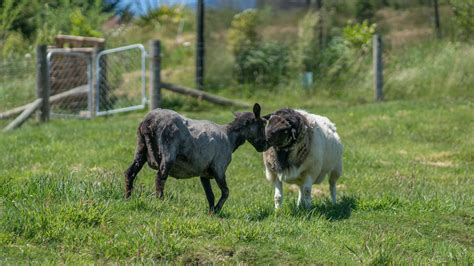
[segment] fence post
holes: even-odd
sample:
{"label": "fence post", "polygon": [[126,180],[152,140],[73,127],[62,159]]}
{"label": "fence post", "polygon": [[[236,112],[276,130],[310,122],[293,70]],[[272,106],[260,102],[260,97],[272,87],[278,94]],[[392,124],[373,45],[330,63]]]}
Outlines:
{"label": "fence post", "polygon": [[36,48],[36,93],[38,98],[43,100],[42,101],[39,111],[38,118],[39,122],[45,122],[49,121],[50,115],[50,111],[49,96],[50,92],[49,83],[49,78],[47,56],[47,45],[38,45]]}
{"label": "fence post", "polygon": [[439,39],[442,37],[441,31],[440,20],[438,5],[438,0],[434,0],[433,3],[434,7],[435,25],[436,34]]}
{"label": "fence post", "polygon": [[375,101],[379,101],[383,100],[383,73],[382,50],[382,40],[380,35],[376,34],[373,37],[373,63],[374,79]]}
{"label": "fence post", "polygon": [[204,0],[198,0],[197,3],[197,31],[196,54],[196,85],[198,90],[202,90],[204,86],[204,52],[205,54],[204,47],[205,47],[204,40],[204,17],[205,11]]}
{"label": "fence post", "polygon": [[323,16],[323,0],[316,0],[317,9],[319,13],[318,30],[319,48],[321,50],[323,50],[324,46],[324,35],[323,30],[324,32],[323,23],[324,23]]}
{"label": "fence post", "polygon": [[150,69],[150,93],[149,91],[150,97],[150,110],[156,109],[160,106],[161,102],[161,62],[160,56],[161,52],[160,41],[158,40],[151,40],[150,43],[151,56]]}

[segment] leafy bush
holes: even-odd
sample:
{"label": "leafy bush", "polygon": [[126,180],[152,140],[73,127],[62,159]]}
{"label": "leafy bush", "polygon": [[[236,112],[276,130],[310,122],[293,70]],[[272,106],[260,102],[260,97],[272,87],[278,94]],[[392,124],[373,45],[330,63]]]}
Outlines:
{"label": "leafy bush", "polygon": [[28,50],[28,43],[24,38],[22,34],[17,32],[10,32],[4,42],[2,46],[2,55],[4,58],[9,57],[14,55],[14,53],[21,54],[25,54]]}
{"label": "leafy bush", "polygon": [[330,81],[343,80],[345,76],[355,75],[359,72],[361,64],[360,64],[366,57],[372,46],[372,38],[376,28],[376,24],[370,24],[366,21],[359,23],[354,23],[350,22],[343,28],[341,36],[336,36],[332,38],[325,50],[321,53],[319,68],[317,72],[317,75]]}
{"label": "leafy bush", "polygon": [[286,78],[288,69],[289,55],[287,47],[276,43],[264,43],[254,48],[242,51],[236,58],[236,71],[237,77],[240,83],[252,83],[263,84],[272,86],[277,84]]}
{"label": "leafy bush", "polygon": [[294,67],[298,70],[311,71],[315,67],[317,59],[318,53],[318,38],[316,28],[319,21],[319,17],[318,13],[314,12],[308,12],[299,23],[297,47],[293,56],[293,63]]}
{"label": "leafy bush", "polygon": [[178,23],[182,19],[184,15],[182,7],[177,5],[175,6],[161,5],[160,7],[152,9],[148,9],[147,13],[139,17],[136,22],[137,25],[145,27],[158,27],[164,24],[173,23]]}
{"label": "leafy bush", "polygon": [[237,79],[240,83],[252,83],[263,84],[271,86],[278,84],[283,79],[287,76],[289,57],[288,48],[276,43],[260,43],[260,37],[257,32],[257,28],[259,21],[258,11],[251,9],[247,9],[240,13],[235,15],[232,21],[227,37],[227,44],[233,55],[235,61],[234,72]]}
{"label": "leafy bush", "polygon": [[458,33],[462,39],[466,40],[474,38],[474,0],[451,0],[449,2],[451,6],[452,10],[454,14],[454,19],[457,29]]}
{"label": "leafy bush", "polygon": [[6,36],[9,31],[13,30],[13,25],[21,14],[23,8],[27,5],[28,1],[22,0],[24,1],[7,0],[3,1],[0,1],[0,39],[2,39]]}
{"label": "leafy bush", "polygon": [[348,64],[350,51],[346,41],[340,36],[336,36],[329,42],[325,50],[321,54],[319,67],[316,72],[319,77],[328,77],[326,78],[336,77],[347,68]]}
{"label": "leafy bush", "polygon": [[75,35],[81,36],[100,37],[101,33],[98,31],[94,30],[88,19],[85,17],[79,9],[75,9],[71,14],[70,16],[71,28],[70,34]]}
{"label": "leafy bush", "polygon": [[367,20],[365,20],[361,23],[353,23],[349,22],[347,26],[343,28],[342,35],[344,39],[348,44],[352,48],[358,51],[367,52],[371,47],[372,42],[372,38],[375,33],[376,28],[376,24],[369,24]]}
{"label": "leafy bush", "polygon": [[236,57],[240,56],[243,51],[247,51],[255,47],[258,43],[260,39],[257,33],[256,29],[258,25],[258,14],[256,10],[252,9],[247,9],[242,12],[235,15],[231,23],[231,26],[228,32],[227,39],[227,43],[229,48]]}
{"label": "leafy bush", "polygon": [[372,0],[357,0],[356,5],[356,14],[355,14],[358,21],[372,20],[375,14],[375,10],[374,6],[371,1]]}

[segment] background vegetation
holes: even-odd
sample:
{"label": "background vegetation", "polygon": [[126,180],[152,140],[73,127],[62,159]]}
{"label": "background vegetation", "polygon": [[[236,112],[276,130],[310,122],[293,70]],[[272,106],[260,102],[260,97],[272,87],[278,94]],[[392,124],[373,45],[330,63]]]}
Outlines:
{"label": "background vegetation", "polygon": [[[282,9],[269,5],[250,11],[208,9],[206,15],[206,90],[225,96],[262,104],[264,114],[283,107],[302,108],[328,117],[336,123],[345,147],[343,176],[338,187],[338,204],[334,207],[329,203],[327,182],[314,187],[314,208],[307,211],[296,208],[297,192],[285,185],[285,206],[279,213],[273,210],[273,189],[264,178],[261,155],[246,144],[236,152],[228,171],[230,197],[220,215],[207,216],[205,196],[198,179],[180,181],[170,178],[167,183],[165,201],[158,201],[153,195],[154,172],[146,168],[139,174],[137,188],[131,200],[123,200],[123,172],[133,158],[136,126],[146,112],[137,112],[85,121],[53,119],[49,124],[38,125],[32,120],[20,130],[0,136],[0,263],[108,263],[112,262],[261,263],[413,264],[446,263],[473,264],[474,186],[472,181],[474,168],[473,108],[474,90],[473,1],[440,1],[442,39],[438,39],[434,30],[432,2],[427,0],[340,0],[324,2],[323,9],[311,8]],[[36,43],[49,42],[57,33],[105,37],[109,47],[160,39],[163,45],[163,80],[194,86],[194,12],[181,6],[152,9],[142,6],[139,16],[130,8],[119,9],[120,19],[114,18],[118,2],[60,0],[52,1],[20,1],[2,0],[0,4],[0,47],[2,54],[0,69],[0,111],[23,104],[34,98],[34,48]],[[164,92],[163,107],[174,109],[190,117],[224,123],[233,119],[230,110]],[[373,103],[371,64],[371,37],[376,32],[382,34],[385,46],[384,56],[385,102]],[[314,84],[303,88],[300,76],[306,71],[313,71]],[[9,121],[0,121],[2,127]]]}

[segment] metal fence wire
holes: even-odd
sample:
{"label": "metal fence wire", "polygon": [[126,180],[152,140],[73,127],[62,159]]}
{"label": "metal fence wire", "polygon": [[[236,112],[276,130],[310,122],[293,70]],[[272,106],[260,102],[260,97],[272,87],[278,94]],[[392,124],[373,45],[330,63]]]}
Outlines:
{"label": "metal fence wire", "polygon": [[18,58],[6,59],[0,59],[0,113],[13,108],[30,103],[36,99],[35,89],[35,60],[29,53],[27,56]]}
{"label": "metal fence wire", "polygon": [[146,87],[145,80],[146,74],[146,52],[144,47],[140,44],[105,50],[98,54],[96,61],[96,116],[141,109],[144,109],[146,104]]}
{"label": "metal fence wire", "polygon": [[83,53],[66,51],[53,51],[48,52],[48,59],[50,96],[51,116],[66,117],[70,116],[75,117],[90,118],[92,109],[92,64],[91,55]]}

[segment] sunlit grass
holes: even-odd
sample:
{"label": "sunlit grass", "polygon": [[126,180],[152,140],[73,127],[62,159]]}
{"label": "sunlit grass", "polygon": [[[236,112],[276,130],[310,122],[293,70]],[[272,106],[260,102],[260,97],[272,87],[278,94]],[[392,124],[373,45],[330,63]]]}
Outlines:
{"label": "sunlit grass", "polygon": [[[345,147],[344,160],[344,174],[339,183],[338,204],[334,207],[329,202],[327,181],[316,187],[323,192],[313,199],[314,207],[310,210],[298,209],[295,204],[297,193],[285,186],[285,204],[282,210],[274,212],[272,186],[265,180],[261,156],[248,143],[236,152],[227,174],[231,196],[220,214],[213,216],[207,214],[207,203],[199,179],[177,180],[170,178],[166,185],[164,202],[154,198],[154,172],[146,167],[139,173],[136,189],[130,200],[123,200],[123,172],[131,161],[135,143],[135,129],[144,112],[96,119],[92,121],[56,120],[41,126],[31,123],[23,129],[0,136],[0,223],[1,261],[6,262],[106,262],[121,261],[150,263],[170,261],[190,263],[223,262],[231,263],[244,262],[252,264],[296,262],[303,263],[444,263],[448,262],[473,263],[472,235],[473,207],[473,136],[472,107],[470,101],[396,101],[380,103],[340,105],[338,100],[323,100],[312,94],[294,98],[288,105],[294,107],[302,106],[312,112],[328,116],[336,123]],[[219,108],[209,107],[184,112],[187,116],[224,123],[232,119],[231,111]],[[266,114],[288,100],[275,95],[260,100]],[[214,183],[215,194],[220,193]]]}

